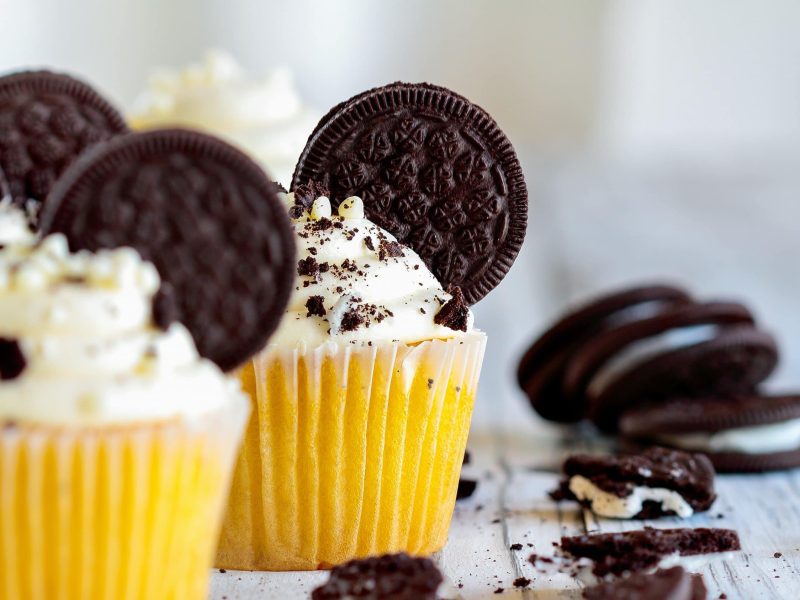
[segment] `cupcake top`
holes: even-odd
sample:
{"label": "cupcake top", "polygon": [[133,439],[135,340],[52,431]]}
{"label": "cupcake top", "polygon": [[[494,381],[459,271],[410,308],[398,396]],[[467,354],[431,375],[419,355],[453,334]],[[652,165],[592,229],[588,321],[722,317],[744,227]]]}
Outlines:
{"label": "cupcake top", "polygon": [[438,338],[447,339],[472,330],[474,317],[457,289],[448,294],[415,251],[398,242],[396,238],[364,217],[364,205],[359,197],[350,197],[340,203],[337,215],[333,215],[329,198],[312,185],[299,188],[285,197],[296,235],[298,249],[297,282],[281,325],[270,341],[270,345],[288,347],[314,347],[327,342],[342,344],[365,345],[381,342],[413,343]]}
{"label": "cupcake top", "polygon": [[280,182],[288,185],[296,160],[320,115],[304,105],[295,87],[291,72],[285,68],[276,69],[260,79],[249,76],[231,56],[221,51],[210,51],[202,63],[191,65],[181,70],[161,69],[151,76],[148,88],[137,100],[130,118],[134,128],[174,125],[200,128],[223,137],[245,150],[268,169],[269,173]]}
{"label": "cupcake top", "polygon": [[226,378],[215,364],[199,357],[191,336],[184,326],[175,322],[163,331],[153,323],[153,298],[160,286],[159,273],[132,248],[70,253],[65,236],[54,233],[37,244],[11,244],[0,250],[0,422],[76,426],[93,426],[149,422],[191,417],[210,411],[240,394],[237,384]]}

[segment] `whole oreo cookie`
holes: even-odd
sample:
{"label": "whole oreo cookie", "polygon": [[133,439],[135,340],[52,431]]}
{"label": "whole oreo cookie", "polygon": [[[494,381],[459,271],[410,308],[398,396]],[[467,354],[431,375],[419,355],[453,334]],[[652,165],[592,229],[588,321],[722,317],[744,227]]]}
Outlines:
{"label": "whole oreo cookie", "polygon": [[211,136],[188,130],[170,129],[123,135],[87,151],[59,180],[47,200],[42,217],[42,233],[64,232],[73,250],[131,246],[158,268],[163,285],[153,304],[156,321],[162,328],[177,319],[192,333],[201,355],[215,361],[223,370],[231,370],[263,347],[284,313],[295,275],[295,248],[293,231],[275,186],[252,160],[231,146]]}
{"label": "whole oreo cookie", "polygon": [[586,406],[582,393],[566,397],[562,394],[562,380],[567,363],[574,352],[600,332],[629,321],[656,314],[670,306],[690,302],[690,297],[685,290],[669,285],[657,283],[627,289],[604,296],[566,314],[540,336],[521,358],[517,373],[518,383],[527,395],[533,407],[543,418],[561,422],[574,422],[585,418]]}
{"label": "whole oreo cookie", "polygon": [[621,413],[625,408],[678,396],[695,396],[713,393],[726,397],[750,391],[773,372],[778,362],[778,350],[774,336],[751,325],[722,327],[711,339],[661,353],[634,365],[628,370],[617,374],[614,379],[598,389],[589,388],[589,403],[592,408],[591,419],[607,430],[615,427]]}
{"label": "whole oreo cookie", "polygon": [[469,304],[474,304],[501,282],[513,263],[525,237],[527,218],[527,190],[520,165],[510,141],[485,111],[449,89],[427,84],[396,83],[364,92],[333,108],[318,124],[301,155],[293,177],[292,189],[313,180],[330,188],[334,203],[354,194],[362,197],[368,218],[414,249],[423,259],[445,288],[459,286]]}
{"label": "whole oreo cookie", "polygon": [[121,114],[92,88],[86,84],[69,76],[45,71],[28,71],[0,77],[0,167],[4,171],[13,201],[21,207],[32,201],[36,204],[43,202],[60,174],[88,147],[95,143],[127,131],[127,127]]}
{"label": "whole oreo cookie", "polygon": [[800,396],[763,396],[753,394],[730,398],[710,397],[689,399],[677,398],[660,404],[636,408],[625,412],[620,421],[621,432],[630,438],[653,440],[679,447],[701,451],[708,455],[717,470],[721,472],[757,472],[800,467],[800,441],[797,433],[800,429]]}
{"label": "whole oreo cookie", "polygon": [[[709,387],[723,380],[732,390],[749,390],[770,373],[775,364],[765,373],[761,369],[740,373],[716,367],[715,359],[719,358],[718,354],[708,353],[709,359],[702,363],[703,352],[691,352],[695,348],[693,342],[672,350],[648,345],[659,341],[658,337],[688,328],[707,327],[712,331],[708,334],[715,337],[727,326],[753,325],[753,316],[747,308],[740,304],[727,302],[710,302],[674,306],[654,316],[630,322],[600,333],[575,351],[564,371],[563,392],[566,398],[586,396],[589,417],[601,428],[611,431],[615,430],[619,413],[627,407],[626,402],[637,397],[634,393],[626,393],[619,397],[602,392],[616,383],[623,374],[636,371],[650,360],[667,352],[673,352],[686,361],[683,367],[664,371],[662,381],[646,380],[651,395],[662,386],[669,393],[696,395],[708,392]],[[690,348],[689,354],[681,354],[681,348]],[[645,349],[637,348],[636,344],[645,344]]]}

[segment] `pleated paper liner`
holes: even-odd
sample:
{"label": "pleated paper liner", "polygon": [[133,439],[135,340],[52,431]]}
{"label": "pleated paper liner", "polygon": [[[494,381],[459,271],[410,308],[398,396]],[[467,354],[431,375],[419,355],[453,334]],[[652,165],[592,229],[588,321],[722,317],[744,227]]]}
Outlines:
{"label": "pleated paper liner", "polygon": [[440,549],[446,541],[486,343],[483,333],[471,333],[449,340],[431,340],[413,346],[394,342],[365,347],[326,345],[310,350],[267,349],[240,372],[245,388],[252,396],[254,410],[238,462],[216,562],[217,567],[256,570],[305,570],[330,567],[353,558],[398,551],[425,555]]}
{"label": "pleated paper liner", "polygon": [[43,600],[204,599],[235,456],[249,409],[244,397],[213,414],[181,422],[85,430],[17,427],[0,428],[0,600]]}

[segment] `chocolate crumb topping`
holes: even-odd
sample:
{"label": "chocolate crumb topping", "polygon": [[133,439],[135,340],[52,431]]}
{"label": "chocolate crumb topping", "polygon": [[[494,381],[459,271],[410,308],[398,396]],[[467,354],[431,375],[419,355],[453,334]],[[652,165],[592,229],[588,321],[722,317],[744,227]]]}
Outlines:
{"label": "chocolate crumb topping", "polygon": [[316,259],[312,256],[306,258],[298,261],[298,266],[297,271],[299,276],[306,276],[315,277],[319,272],[319,266]]}
{"label": "chocolate crumb topping", "polygon": [[531,583],[531,579],[530,579],[523,577],[517,577],[519,578],[515,579],[513,583],[514,587],[519,588],[524,588],[528,587]]}
{"label": "chocolate crumb topping", "polygon": [[315,316],[324,317],[326,314],[326,310],[324,306],[324,296],[315,295],[308,298],[306,303],[306,307],[308,311],[307,315],[308,317]]}
{"label": "chocolate crumb topping", "polygon": [[26,368],[26,360],[16,339],[6,338],[0,338],[0,380],[11,380],[17,378]]}
{"label": "chocolate crumb topping", "polygon": [[295,205],[304,206],[305,210],[309,210],[317,198],[323,196],[330,198],[330,191],[328,187],[316,181],[311,180],[304,184],[297,186],[294,190],[294,197]]}
{"label": "chocolate crumb topping", "polygon": [[365,246],[371,251],[375,251],[374,240],[370,237],[365,237],[364,242]]}
{"label": "chocolate crumb topping", "polygon": [[380,243],[379,252],[379,260],[384,261],[388,257],[392,257],[396,258],[404,256],[404,252],[403,247],[400,243],[386,240],[387,239],[382,239]]}
{"label": "chocolate crumb topping", "polygon": [[351,309],[343,314],[340,327],[342,331],[347,332],[355,331],[358,327],[365,323],[364,317],[359,313],[357,309]]}
{"label": "chocolate crumb topping", "polygon": [[276,188],[278,192],[283,193],[288,193],[287,189],[280,183],[276,181],[271,182],[275,188]]}
{"label": "chocolate crumb topping", "polygon": [[448,302],[444,304],[434,318],[434,323],[444,326],[453,330],[466,332],[468,327],[469,309],[465,302],[463,294],[459,287],[451,287],[449,291],[452,297]]}

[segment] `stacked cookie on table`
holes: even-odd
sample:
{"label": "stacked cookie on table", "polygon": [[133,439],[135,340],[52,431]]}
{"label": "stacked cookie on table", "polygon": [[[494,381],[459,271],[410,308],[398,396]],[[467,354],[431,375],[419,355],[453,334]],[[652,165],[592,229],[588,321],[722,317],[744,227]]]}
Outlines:
{"label": "stacked cookie on table", "polygon": [[737,302],[696,300],[684,289],[667,285],[648,285],[611,293],[566,314],[537,339],[521,359],[517,379],[536,411],[547,420],[563,423],[591,422],[604,433],[617,434],[630,441],[652,443],[706,454],[719,472],[753,472],[800,467],[800,396],[773,396],[760,392],[760,387],[778,365],[779,353],[774,336],[760,327],[749,307]]}

